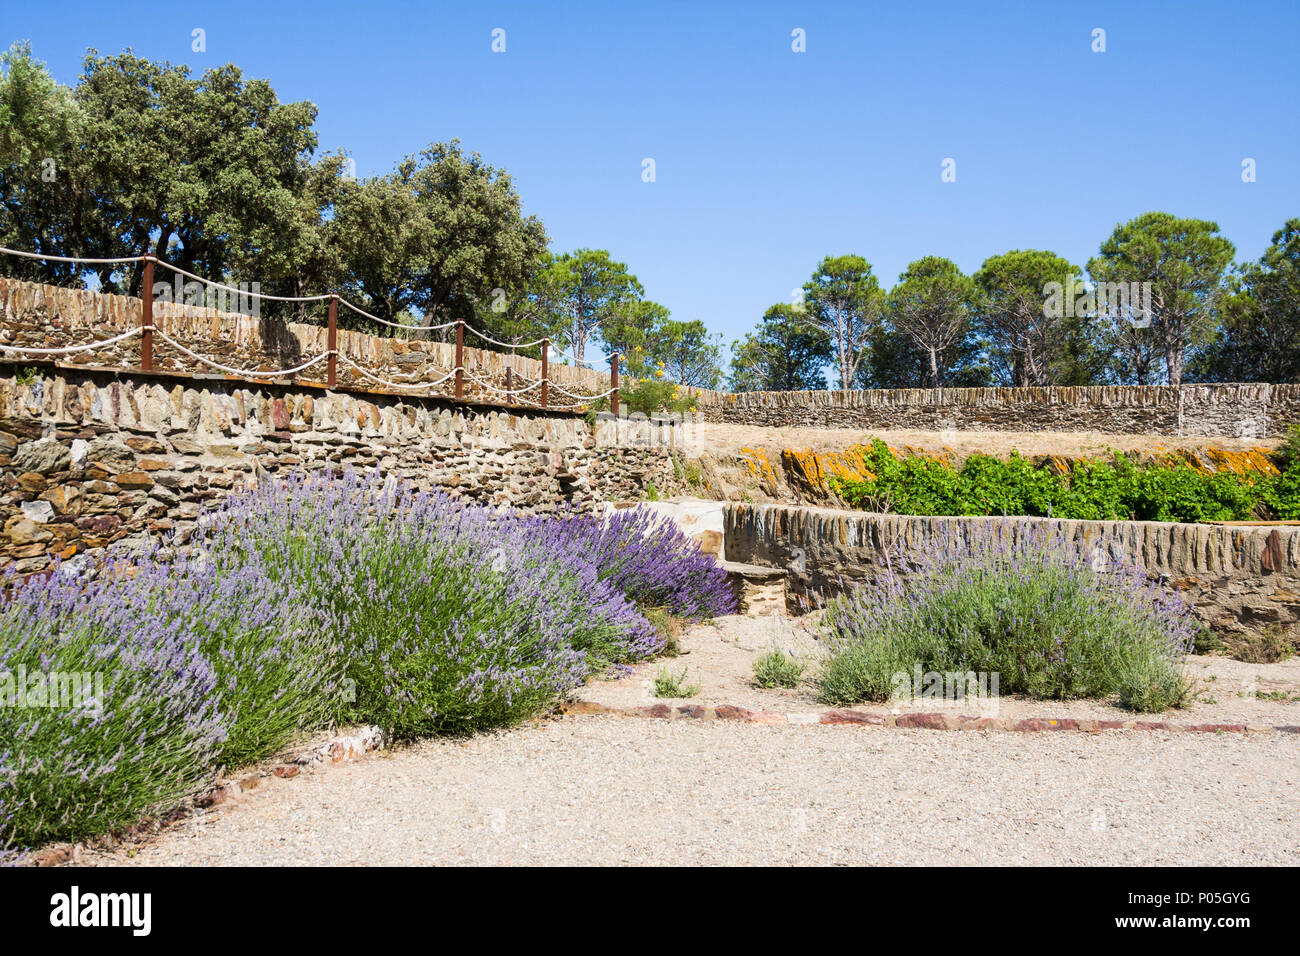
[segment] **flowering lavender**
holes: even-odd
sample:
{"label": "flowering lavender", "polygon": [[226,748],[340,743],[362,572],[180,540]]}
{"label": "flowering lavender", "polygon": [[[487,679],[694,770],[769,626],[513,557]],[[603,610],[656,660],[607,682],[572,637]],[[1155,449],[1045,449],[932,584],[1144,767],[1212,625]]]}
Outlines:
{"label": "flowering lavender", "polygon": [[337,722],[372,721],[399,738],[504,725],[540,711],[596,671],[653,655],[664,642],[637,602],[667,606],[686,617],[735,609],[723,572],[673,527],[627,511],[607,521],[571,515],[554,519],[474,506],[373,476],[347,473],[266,480],[204,516],[189,544],[106,565],[89,583],[58,571],[46,578],[4,582],[11,598],[0,608],[0,673],[75,671],[102,675],[102,694],[88,705],[38,709],[0,705],[0,849],[82,836],[129,823],[191,795],[225,769],[264,758],[285,745],[295,733]]}
{"label": "flowering lavender", "polygon": [[1111,558],[1111,541],[1083,548],[1058,531],[1025,528],[1013,522],[995,521],[976,528],[954,524],[901,578],[890,575],[838,598],[827,611],[826,632],[831,653],[819,681],[822,698],[835,703],[889,699],[893,676],[920,665],[923,671],[970,671],[1000,674],[1002,690],[1042,698],[1104,697],[1117,693],[1122,703],[1138,710],[1159,710],[1182,704],[1186,691],[1181,662],[1190,649],[1198,624],[1183,599],[1150,582],[1141,568]]}
{"label": "flowering lavender", "polygon": [[85,586],[58,574],[19,587],[0,617],[0,673],[82,671],[102,675],[102,698],[72,706],[30,707],[0,701],[0,848],[36,844],[47,839],[79,837],[132,822],[193,792],[213,775],[227,731],[220,712],[217,671],[188,632],[178,627],[166,569],[158,565],[110,567],[101,580]]}
{"label": "flowering lavender", "polygon": [[[340,638],[352,700],[339,700],[336,718],[372,721],[399,737],[459,731],[511,722],[537,711],[602,668],[651,656],[664,642],[636,605],[651,599],[695,616],[730,608],[724,573],[671,526],[653,525],[640,516],[607,522],[583,516],[544,517],[468,505],[441,493],[423,492],[391,480],[345,472],[342,476],[304,475],[262,484],[217,512],[196,546],[213,554],[250,556],[321,615],[326,629]],[[681,571],[674,580],[669,564],[680,559]]]}

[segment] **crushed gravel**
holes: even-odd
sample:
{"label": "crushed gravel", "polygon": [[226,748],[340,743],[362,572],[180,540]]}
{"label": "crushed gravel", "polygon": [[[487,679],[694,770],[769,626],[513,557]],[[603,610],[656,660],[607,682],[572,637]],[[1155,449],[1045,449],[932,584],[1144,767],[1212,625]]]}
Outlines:
{"label": "crushed gravel", "polygon": [[204,865],[363,864],[1115,864],[1223,865],[1300,863],[1300,741],[1295,737],[1114,732],[1103,734],[1019,734],[809,726],[768,727],[737,723],[569,717],[463,741],[433,741],[282,780],[270,778],[258,789],[165,830],[145,845],[81,854],[82,864]]}

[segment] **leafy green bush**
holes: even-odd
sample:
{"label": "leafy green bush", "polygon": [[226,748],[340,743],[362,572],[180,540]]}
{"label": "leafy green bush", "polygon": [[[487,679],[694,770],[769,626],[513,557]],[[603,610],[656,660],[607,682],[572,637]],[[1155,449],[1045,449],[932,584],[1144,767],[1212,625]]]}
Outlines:
{"label": "leafy green bush", "polygon": [[792,655],[778,648],[775,648],[755,659],[753,666],[753,686],[765,689],[780,688],[793,688],[797,686],[805,670],[805,664]]}
{"label": "leafy green bush", "polygon": [[1121,453],[1108,460],[1074,462],[1068,475],[1057,475],[1014,452],[1006,461],[988,455],[972,454],[958,469],[943,461],[912,455],[897,458],[883,442],[875,439],[864,459],[874,477],[864,481],[831,478],[832,487],[851,507],[918,515],[989,516],[1041,516],[1101,520],[1138,520],[1195,522],[1250,519],[1261,505],[1281,517],[1300,511],[1300,466],[1293,466],[1278,479],[1262,475],[1249,480],[1227,472],[1205,473],[1184,464],[1140,466]]}
{"label": "leafy green bush", "polygon": [[904,578],[861,587],[831,603],[824,625],[830,654],[817,680],[822,699],[833,704],[888,700],[897,687],[898,675],[920,672],[998,674],[1000,690],[1044,699],[1120,696],[1123,704],[1143,711],[1182,705],[1187,697],[1181,664],[1197,632],[1196,619],[1182,600],[1149,583],[1141,569],[1098,563],[1100,551],[1084,554],[1061,537],[996,523],[977,529],[952,527],[914,572]]}
{"label": "leafy green bush", "polygon": [[1276,454],[1279,470],[1286,471],[1300,462],[1300,423],[1289,426],[1287,436],[1279,447]]}
{"label": "leafy green bush", "polygon": [[1300,520],[1300,425],[1295,425],[1290,428],[1287,439],[1282,444],[1277,454],[1278,463],[1282,473],[1265,493],[1265,499],[1269,507],[1283,520]]}
{"label": "leafy green bush", "polygon": [[654,696],[658,698],[687,698],[695,696],[700,692],[701,688],[700,684],[692,684],[686,682],[687,668],[683,667],[680,671],[674,671],[666,667],[659,669],[653,682],[653,688]]}

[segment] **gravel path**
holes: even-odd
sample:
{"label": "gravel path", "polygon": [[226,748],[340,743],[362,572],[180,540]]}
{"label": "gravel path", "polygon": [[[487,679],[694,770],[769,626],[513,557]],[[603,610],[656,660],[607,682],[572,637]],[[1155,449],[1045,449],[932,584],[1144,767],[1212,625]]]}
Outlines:
{"label": "gravel path", "polygon": [[[576,693],[580,699],[615,707],[633,707],[659,703],[716,705],[731,704],[755,710],[809,714],[827,709],[809,679],[795,689],[758,690],[751,686],[754,659],[776,646],[796,655],[808,665],[807,678],[815,676],[826,649],[817,639],[817,614],[801,617],[767,616],[762,617],[728,616],[686,628],[678,640],[684,653],[678,659],[660,659],[635,666],[629,675],[613,681],[593,680]],[[933,711],[1022,719],[1038,717],[1107,720],[1163,720],[1178,724],[1219,723],[1268,727],[1300,725],[1300,656],[1273,664],[1250,664],[1223,657],[1191,655],[1185,671],[1199,683],[1190,705],[1156,714],[1136,714],[1119,706],[1117,696],[1104,700],[1045,701],[1007,695],[983,704],[918,700],[909,706],[892,703],[858,705],[849,709],[873,713]],[[686,671],[686,681],[700,685],[700,694],[688,699],[659,700],[653,696],[653,679],[661,668],[676,672]]]}
{"label": "gravel path", "polygon": [[734,723],[571,717],[465,741],[434,741],[286,780],[270,778],[257,790],[163,832],[144,847],[83,855],[82,863],[166,865],[365,864],[1141,864],[1300,864],[1300,747],[1294,737],[1113,732],[1101,735],[985,733],[808,726],[767,727]]}

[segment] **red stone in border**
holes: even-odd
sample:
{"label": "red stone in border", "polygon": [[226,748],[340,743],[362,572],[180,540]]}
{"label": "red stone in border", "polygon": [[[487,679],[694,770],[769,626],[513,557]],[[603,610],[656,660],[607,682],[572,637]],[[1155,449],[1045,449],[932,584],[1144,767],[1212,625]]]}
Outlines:
{"label": "red stone in border", "polygon": [[746,709],[733,705],[725,705],[720,705],[715,708],[715,714],[718,719],[729,720],[749,720],[751,712]]}
{"label": "red stone in border", "polygon": [[661,719],[671,719],[672,715],[672,708],[665,704],[655,704],[655,705],[643,706],[634,708],[629,712],[639,717],[640,716]]}
{"label": "red stone in border", "polygon": [[935,713],[911,713],[899,715],[895,721],[895,726],[902,728],[914,728],[938,730],[948,730],[951,726],[946,715]]}
{"label": "red stone in border", "polygon": [[1079,721],[1072,719],[1029,718],[1017,721],[1014,726],[1015,731],[1035,732],[1042,731],[1079,730]]}
{"label": "red stone in border", "polygon": [[746,719],[750,722],[767,725],[789,724],[784,714],[766,711],[749,711]]}
{"label": "red stone in border", "polygon": [[1135,729],[1149,731],[1176,731],[1182,729],[1176,725],[1165,722],[1153,722],[1137,721]]}

